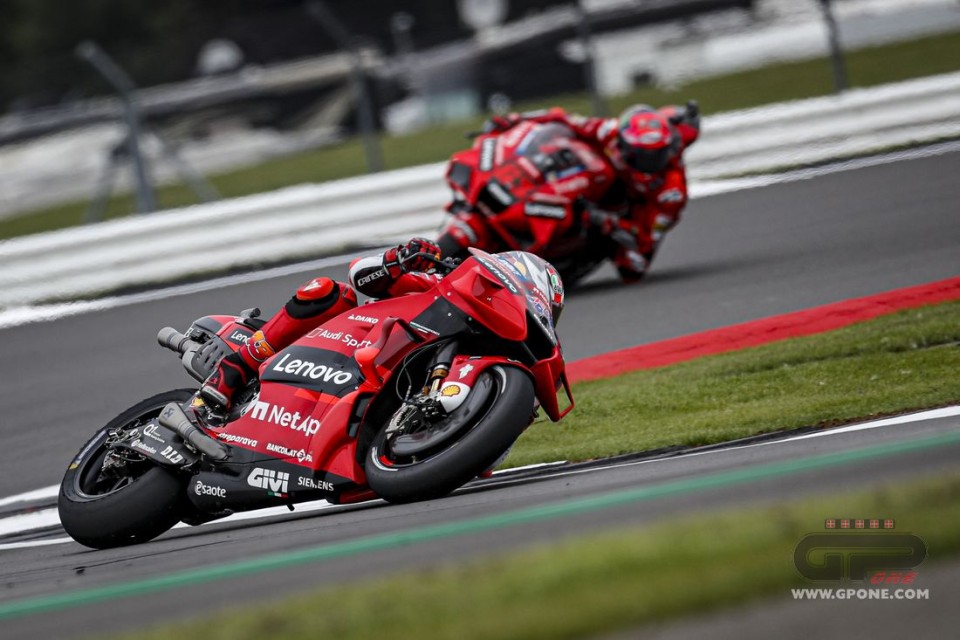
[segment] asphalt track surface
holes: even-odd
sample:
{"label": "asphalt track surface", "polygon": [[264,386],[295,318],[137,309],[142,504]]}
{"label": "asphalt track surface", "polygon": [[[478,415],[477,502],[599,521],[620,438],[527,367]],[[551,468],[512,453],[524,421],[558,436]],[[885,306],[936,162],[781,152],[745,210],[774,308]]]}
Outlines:
{"label": "asphalt track surface", "polygon": [[[178,619],[218,607],[260,602],[311,587],[473,556],[543,540],[717,507],[776,500],[955,467],[960,447],[955,440],[916,450],[909,444],[960,434],[960,420],[947,417],[933,422],[782,443],[551,477],[547,475],[471,488],[447,499],[406,506],[363,505],[269,519],[174,530],[153,542],[129,549],[93,552],[72,543],[0,552],[0,603],[112,586],[124,589],[137,580],[366,537],[405,532],[432,525],[466,522],[464,533],[427,544],[384,548],[367,554],[311,561],[211,583],[198,583],[117,601],[109,598],[83,607],[48,610],[3,621],[3,637],[50,637],[134,628],[146,623]],[[668,240],[646,283],[624,289],[606,271],[569,297],[560,332],[570,359],[949,277],[960,274],[960,228],[957,202],[960,153],[828,174],[816,178],[700,199],[690,204],[685,219]],[[0,330],[4,355],[0,370],[0,497],[55,484],[77,449],[98,426],[135,401],[162,390],[190,384],[176,359],[155,345],[155,330],[166,324],[183,327],[197,316],[258,305],[269,312],[280,306],[296,286],[315,274],[301,274],[56,320]],[[702,483],[701,488],[673,497],[652,497],[623,507],[568,513],[559,519],[519,523],[490,532],[468,530],[480,518],[682,480]],[[863,450],[895,443],[884,455],[783,474],[747,484],[717,484],[715,474],[754,469],[832,452]],[[342,279],[345,265],[326,272]]]}

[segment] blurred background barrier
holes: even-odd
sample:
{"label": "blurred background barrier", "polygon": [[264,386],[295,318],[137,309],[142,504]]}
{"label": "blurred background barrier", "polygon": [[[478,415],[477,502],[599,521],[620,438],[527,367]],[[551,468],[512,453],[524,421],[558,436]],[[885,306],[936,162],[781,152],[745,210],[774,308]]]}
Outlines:
{"label": "blurred background barrier", "polygon": [[269,0],[199,4],[185,0],[137,0],[126,3],[62,3],[55,0],[8,0],[0,27],[0,238],[214,199],[252,194],[292,185],[440,161],[487,112],[560,104],[579,113],[610,115],[637,101],[660,105],[698,97],[705,115],[960,70],[960,5],[954,0],[463,0],[441,3],[425,0]]}
{"label": "blurred background barrier", "polygon": [[[444,163],[427,165],[319,184],[307,184],[271,192],[65,230],[10,240],[0,244],[0,307],[87,296],[124,288],[173,281],[193,276],[293,261],[365,247],[380,246],[398,237],[431,230],[441,223],[447,191],[443,178]],[[927,141],[960,136],[960,72],[829,96],[716,115],[704,118],[702,139],[689,151],[688,160],[694,198],[712,180],[846,157]]]}
{"label": "blurred background barrier", "polygon": [[960,72],[930,77],[863,90],[848,91],[842,94],[720,114],[705,119],[702,139],[686,153],[690,175],[695,178],[714,178],[795,166],[960,135]]}

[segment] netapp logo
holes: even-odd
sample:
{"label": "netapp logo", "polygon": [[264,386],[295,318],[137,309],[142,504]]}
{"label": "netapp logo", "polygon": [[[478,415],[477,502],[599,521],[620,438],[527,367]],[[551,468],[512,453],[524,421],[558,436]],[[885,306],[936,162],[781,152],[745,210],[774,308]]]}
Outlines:
{"label": "netapp logo", "polygon": [[285,408],[278,405],[271,406],[268,402],[256,401],[250,413],[252,418],[259,421],[271,423],[301,432],[310,437],[317,433],[321,425],[320,421],[308,416],[302,416],[297,412],[291,412]]}
{"label": "netapp logo", "polygon": [[[289,353],[285,353],[270,369],[280,373],[285,373],[312,380],[321,380],[325,382],[332,382],[338,385],[345,385],[353,379],[353,373],[332,368],[327,365],[299,359],[291,359]],[[351,315],[350,320],[355,318]]]}
{"label": "netapp logo", "polygon": [[284,494],[288,491],[289,473],[277,471],[269,469],[255,468],[249,476],[247,481],[250,486],[266,490],[272,495]]}

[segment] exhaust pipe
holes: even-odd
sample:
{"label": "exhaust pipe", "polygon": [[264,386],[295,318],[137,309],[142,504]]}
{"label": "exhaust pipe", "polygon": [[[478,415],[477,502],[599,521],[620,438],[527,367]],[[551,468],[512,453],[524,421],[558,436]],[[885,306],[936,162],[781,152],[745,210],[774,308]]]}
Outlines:
{"label": "exhaust pipe", "polygon": [[221,443],[208,436],[189,419],[179,404],[174,401],[164,407],[159,418],[159,424],[174,431],[199,451],[216,461],[225,460],[229,454],[228,449]]}

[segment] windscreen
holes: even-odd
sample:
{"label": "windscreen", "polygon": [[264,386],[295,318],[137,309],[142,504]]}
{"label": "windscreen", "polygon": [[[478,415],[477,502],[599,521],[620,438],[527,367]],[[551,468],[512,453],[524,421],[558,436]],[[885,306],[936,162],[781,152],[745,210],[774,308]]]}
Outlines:
{"label": "windscreen", "polygon": [[513,251],[490,256],[498,263],[503,266],[505,271],[521,285],[519,293],[525,297],[527,308],[539,327],[553,344],[557,343],[552,301],[555,296],[554,292],[559,286],[562,293],[562,285],[551,277],[551,270],[555,275],[555,270],[539,257],[529,253],[520,251]]}

